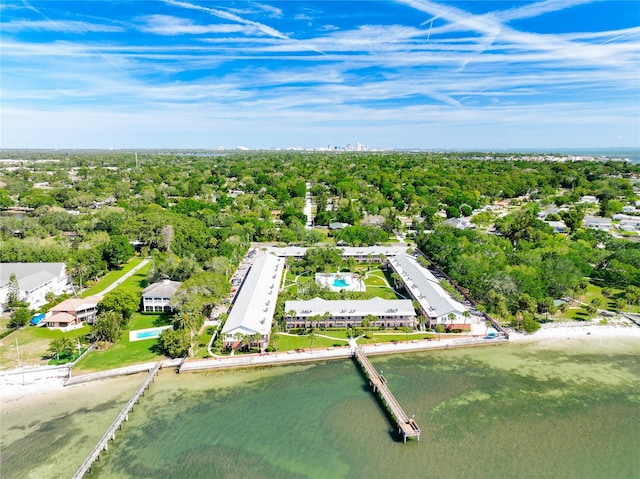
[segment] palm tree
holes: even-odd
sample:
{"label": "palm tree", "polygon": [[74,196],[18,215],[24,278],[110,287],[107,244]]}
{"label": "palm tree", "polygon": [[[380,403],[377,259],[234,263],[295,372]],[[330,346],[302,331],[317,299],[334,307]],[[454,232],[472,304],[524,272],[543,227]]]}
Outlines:
{"label": "palm tree", "polygon": [[378,319],[378,317],[372,314],[368,314],[363,318],[362,322],[362,326],[366,328],[367,328],[369,334],[371,331],[371,326],[376,324],[375,323]]}
{"label": "palm tree", "polygon": [[325,327],[325,331],[327,331],[328,327],[328,321],[332,318],[332,314],[328,311],[326,311],[323,316],[323,319]]}
{"label": "palm tree", "polygon": [[272,324],[272,326],[271,341],[274,349],[277,354],[278,348],[278,336],[280,332],[280,327],[277,321]]}
{"label": "palm tree", "polygon": [[316,329],[314,328],[312,328],[308,334],[310,342],[310,348],[312,348],[316,335],[317,337]]}
{"label": "palm tree", "polygon": [[260,349],[260,344],[262,337],[263,336],[259,333],[257,332],[250,335],[250,344],[256,344],[259,349]]}
{"label": "palm tree", "polygon": [[313,329],[317,327],[318,323],[322,318],[323,317],[318,314],[317,314],[310,317],[309,320],[311,324],[311,328]]}
{"label": "palm tree", "polygon": [[449,313],[447,317],[451,323],[451,329],[453,329],[453,323],[456,317],[456,315],[452,312],[450,313]]}
{"label": "palm tree", "polygon": [[466,310],[463,312],[464,322],[463,324],[466,325],[467,320],[471,317],[471,314],[469,310]]}
{"label": "palm tree", "polygon": [[61,353],[63,354],[66,353],[72,356],[74,348],[74,343],[70,338],[66,337],[60,337],[55,339],[51,342],[48,350],[51,354],[56,356],[56,360],[58,360]]}
{"label": "palm tree", "polygon": [[82,289],[83,278],[87,275],[88,271],[88,267],[83,264],[78,264],[72,269],[71,273],[72,277],[77,278],[79,278],[79,292],[82,293]]}
{"label": "palm tree", "polygon": [[237,343],[236,348],[234,349],[239,350],[241,346],[244,342],[246,338],[245,334],[241,333],[243,332],[237,331],[239,332],[234,333],[233,338]]}

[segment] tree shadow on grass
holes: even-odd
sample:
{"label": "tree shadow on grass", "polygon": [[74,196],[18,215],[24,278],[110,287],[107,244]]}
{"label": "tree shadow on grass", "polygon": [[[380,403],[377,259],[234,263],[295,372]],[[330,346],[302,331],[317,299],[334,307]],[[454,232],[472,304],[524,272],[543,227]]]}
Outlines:
{"label": "tree shadow on grass", "polygon": [[148,348],[150,352],[151,352],[160,356],[162,356],[165,354],[164,353],[159,343],[159,341],[155,341],[153,345]]}
{"label": "tree shadow on grass", "polygon": [[168,325],[172,323],[173,314],[166,313],[168,314],[163,314],[161,315],[153,321],[153,325],[156,326],[163,326]]}
{"label": "tree shadow on grass", "polygon": [[573,319],[577,321],[587,321],[591,318],[590,317],[587,312],[583,311],[579,311],[574,314]]}

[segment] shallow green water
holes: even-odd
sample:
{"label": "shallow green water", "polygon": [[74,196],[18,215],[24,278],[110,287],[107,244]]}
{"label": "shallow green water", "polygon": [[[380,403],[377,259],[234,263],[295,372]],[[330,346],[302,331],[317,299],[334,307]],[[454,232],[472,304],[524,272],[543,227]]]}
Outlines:
{"label": "shallow green water", "polygon": [[97,478],[408,478],[640,478],[640,344],[616,341],[597,345],[577,342],[558,349],[523,344],[370,358],[378,370],[383,370],[392,391],[409,415],[414,415],[422,430],[421,441],[400,442],[391,423],[371,393],[355,364],[345,360],[312,365],[179,375],[165,371],[146,396],[92,474]]}

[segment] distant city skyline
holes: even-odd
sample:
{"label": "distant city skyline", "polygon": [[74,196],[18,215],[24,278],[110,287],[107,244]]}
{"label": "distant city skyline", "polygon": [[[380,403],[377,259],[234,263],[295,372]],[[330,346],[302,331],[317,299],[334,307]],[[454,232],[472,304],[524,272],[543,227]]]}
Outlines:
{"label": "distant city skyline", "polygon": [[354,149],[441,149],[501,150],[640,147],[640,8],[635,1],[549,0],[533,1],[275,1],[271,2],[155,1],[96,2],[4,0],[0,6],[0,145],[4,148],[216,149],[219,145],[255,149],[288,148],[315,149],[352,144]]}

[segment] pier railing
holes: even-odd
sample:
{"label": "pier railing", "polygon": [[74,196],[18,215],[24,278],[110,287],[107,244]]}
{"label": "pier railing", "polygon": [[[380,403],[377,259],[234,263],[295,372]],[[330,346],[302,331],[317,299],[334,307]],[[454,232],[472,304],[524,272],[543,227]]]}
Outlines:
{"label": "pier railing", "polygon": [[405,444],[408,437],[416,437],[419,441],[420,435],[420,429],[415,421],[407,415],[387,386],[387,382],[383,375],[377,372],[364,352],[363,348],[356,348],[353,356],[360,365],[368,378],[371,386],[374,393],[378,393],[379,397],[398,427],[398,431],[401,435]]}
{"label": "pier railing", "polygon": [[160,370],[162,363],[158,362],[149,372],[148,376],[138,388],[132,397],[121,411],[114,421],[104,434],[96,446],[81,465],[72,477],[74,479],[79,479],[84,477],[91,469],[94,462],[98,460],[101,452],[107,450],[109,440],[115,440],[115,436],[116,430],[120,429],[123,422],[128,419],[128,415],[132,411],[134,406],[138,401]]}

